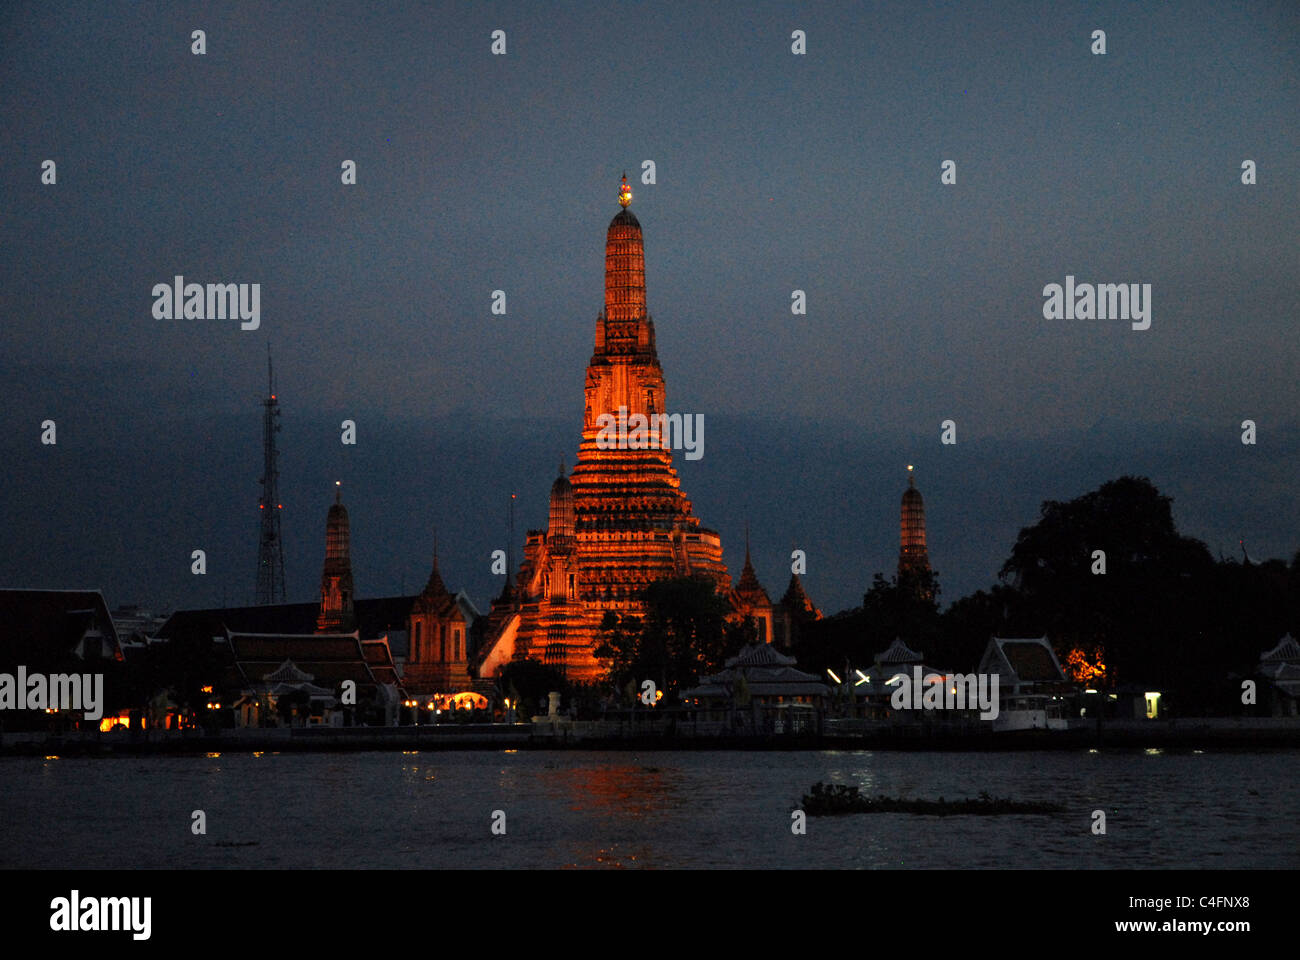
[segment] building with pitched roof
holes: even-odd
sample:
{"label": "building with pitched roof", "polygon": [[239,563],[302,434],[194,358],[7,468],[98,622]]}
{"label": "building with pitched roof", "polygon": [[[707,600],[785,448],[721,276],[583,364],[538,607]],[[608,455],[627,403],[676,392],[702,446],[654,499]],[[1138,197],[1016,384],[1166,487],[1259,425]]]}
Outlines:
{"label": "building with pitched roof", "polygon": [[233,704],[243,726],[273,725],[283,713],[278,698],[303,694],[302,705],[309,710],[299,716],[306,722],[329,722],[329,714],[345,704],[341,695],[348,685],[355,694],[356,717],[390,725],[396,723],[405,693],[400,686],[395,665],[384,640],[362,641],[357,633],[293,635],[226,633],[228,659],[217,696]]}
{"label": "building with pitched roof", "polygon": [[1264,682],[1259,692],[1260,710],[1272,716],[1294,717],[1300,714],[1300,644],[1288,633],[1272,648],[1261,653],[1255,672]]}
{"label": "building with pitched roof", "polygon": [[723,671],[700,678],[699,684],[681,693],[683,703],[695,708],[702,719],[746,718],[746,726],[759,730],[779,719],[783,730],[811,731],[831,691],[817,676],[798,670],[795,659],[780,652],[770,643],[754,643],[726,660]]}
{"label": "building with pitched roof", "polygon": [[[104,701],[98,706],[107,718],[119,707],[124,652],[112,618],[100,590],[0,589],[0,672],[14,677],[21,666],[28,675],[105,674]],[[0,729],[15,730],[43,729],[72,722],[81,723],[82,711],[75,711],[52,718],[38,712],[19,708],[0,712]]]}
{"label": "building with pitched roof", "polygon": [[978,674],[996,675],[998,679],[999,717],[992,723],[995,731],[1029,728],[1044,729],[1064,729],[1066,725],[1066,697],[1077,692],[1076,687],[1068,681],[1051,645],[1045,636],[1037,638],[991,638],[978,667]]}

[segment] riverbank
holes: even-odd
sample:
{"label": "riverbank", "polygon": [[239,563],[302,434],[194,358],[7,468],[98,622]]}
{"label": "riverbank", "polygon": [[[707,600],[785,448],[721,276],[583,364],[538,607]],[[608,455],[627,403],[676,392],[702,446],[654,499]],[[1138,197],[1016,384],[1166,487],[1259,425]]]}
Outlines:
{"label": "riverbank", "polygon": [[1196,749],[1300,748],[1300,718],[1188,718],[1158,721],[1109,721],[1099,730],[1093,723],[1080,723],[1065,730],[1029,730],[1001,732],[927,724],[893,725],[827,720],[821,732],[730,733],[716,725],[568,721],[513,724],[448,724],[431,726],[251,728],[217,731],[170,731],[160,736],[125,731],[60,734],[9,733],[0,737],[0,755],[131,755],[233,752],[556,749],[607,750],[939,750],[948,751],[1073,750],[1108,748]]}

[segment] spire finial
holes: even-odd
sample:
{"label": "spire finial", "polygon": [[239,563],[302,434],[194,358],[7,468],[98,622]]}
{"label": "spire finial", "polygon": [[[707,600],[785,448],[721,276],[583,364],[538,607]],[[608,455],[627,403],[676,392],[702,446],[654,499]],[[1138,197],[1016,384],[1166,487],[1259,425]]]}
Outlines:
{"label": "spire finial", "polygon": [[745,562],[746,566],[750,566],[750,526],[748,518],[745,525],[745,535],[746,549]]}
{"label": "spire finial", "polygon": [[623,208],[626,208],[630,203],[632,199],[631,189],[627,181],[626,172],[624,171],[621,184],[618,201]]}
{"label": "spire finial", "polygon": [[565,460],[562,454],[559,467],[559,476],[562,477],[566,476]]}
{"label": "spire finial", "polygon": [[914,487],[914,467],[910,463],[907,467],[908,473],[909,487]]}
{"label": "spire finial", "polygon": [[336,504],[341,504],[341,480],[336,480]]}
{"label": "spire finial", "polygon": [[436,570],[438,564],[438,543],[437,530],[436,525],[433,528],[433,564]]}

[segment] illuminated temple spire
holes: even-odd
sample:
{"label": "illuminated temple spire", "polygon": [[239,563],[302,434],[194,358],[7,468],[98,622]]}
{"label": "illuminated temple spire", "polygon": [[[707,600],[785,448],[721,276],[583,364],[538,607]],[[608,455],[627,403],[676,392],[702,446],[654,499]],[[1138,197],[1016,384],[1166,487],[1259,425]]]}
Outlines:
{"label": "illuminated temple spire", "polygon": [[900,549],[898,571],[900,579],[907,574],[928,571],[929,565],[923,500],[914,483],[913,466],[908,465],[908,480],[909,484],[902,497],[900,527]]}
{"label": "illuminated temple spire", "polygon": [[336,502],[330,507],[327,517],[327,535],[326,554],[321,581],[321,597],[316,629],[317,633],[350,632],[356,627],[353,609],[354,591],[350,557],[350,529],[347,511],[341,502],[341,481],[336,481]]}
{"label": "illuminated temple spire", "polygon": [[[620,420],[626,425],[668,413],[664,376],[657,355],[654,323],[647,306],[644,239],[640,222],[630,210],[631,190],[624,174],[618,196],[619,210],[608,224],[605,246],[604,310],[597,316],[593,352],[586,371],[584,419],[577,463],[568,477],[562,472],[552,485],[548,529],[528,531],[524,562],[515,581],[516,624],[503,613],[495,639],[489,640],[481,659],[489,670],[504,657],[541,659],[577,682],[590,682],[606,671],[593,657],[597,631],[605,612],[642,615],[644,589],[657,580],[690,574],[706,576],[723,592],[731,589],[718,534],[700,525],[674,471],[672,449],[662,448],[658,422],[640,442],[609,441],[609,420]],[[669,438],[681,446],[680,429]]]}

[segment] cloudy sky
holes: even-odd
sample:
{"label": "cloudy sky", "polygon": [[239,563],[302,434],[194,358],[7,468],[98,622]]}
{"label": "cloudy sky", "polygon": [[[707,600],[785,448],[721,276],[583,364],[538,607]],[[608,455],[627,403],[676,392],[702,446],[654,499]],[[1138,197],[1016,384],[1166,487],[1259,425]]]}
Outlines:
{"label": "cloudy sky", "polygon": [[[356,587],[363,597],[415,589],[426,579],[435,524],[446,577],[483,603],[501,587],[488,557],[505,544],[508,495],[519,494],[517,533],[541,524],[558,459],[577,453],[584,372],[603,295],[603,237],[625,169],[645,233],[648,295],[672,410],[706,417],[704,459],[678,463],[686,490],[738,571],[748,519],[759,578],[779,595],[794,546],[808,552],[807,588],[828,613],[857,603],[874,570],[893,571],[906,463],[916,464],[945,602],[988,584],[1043,500],[1073,498],[1122,473],[1144,474],[1175,499],[1175,520],[1217,552],[1290,557],[1300,546],[1298,159],[1300,8],[1296,4],[970,3],[551,4],[123,3],[4,4],[0,12],[0,106],[8,148],[0,156],[0,440],[3,585],[104,588],[108,601],[170,606],[250,601],[255,583],[261,396],[270,341],[283,403],[282,499],[290,598],[314,598],[333,481],[341,478],[352,517]],[[179,274],[193,281],[261,284],[261,328],[246,332],[233,320],[155,320],[151,288]],[[1152,284],[1151,329],[1135,332],[1125,320],[1044,320],[1044,285],[1081,282]],[[208,575],[190,575],[190,550],[207,550]],[[355,448],[338,440],[344,417],[359,425]],[[57,422],[57,446],[39,443],[44,419]],[[939,443],[944,419],[957,422],[957,445]],[[507,315],[490,313],[494,289],[507,291]],[[794,289],[807,291],[807,315],[790,312]],[[1246,418],[1257,422],[1258,444],[1239,442]],[[342,161],[356,161],[357,184],[341,184]],[[505,30],[506,55],[492,55],[492,31]],[[956,184],[940,183],[942,161],[956,162]],[[57,183],[40,183],[44,160],[56,161]],[[1255,161],[1258,183],[1242,184],[1242,161]],[[792,54],[792,31],[806,32],[807,54]],[[1106,55],[1091,53],[1095,29],[1106,31]],[[196,29],[206,32],[206,54],[190,52]]]}

